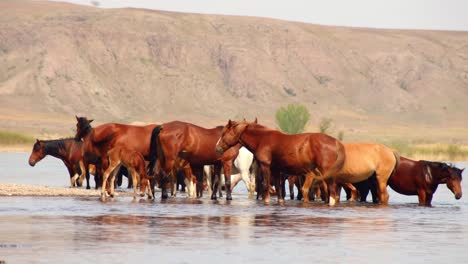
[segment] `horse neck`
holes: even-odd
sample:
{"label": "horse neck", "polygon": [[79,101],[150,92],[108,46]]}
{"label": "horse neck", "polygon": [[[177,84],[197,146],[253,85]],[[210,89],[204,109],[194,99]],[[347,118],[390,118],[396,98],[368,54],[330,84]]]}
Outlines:
{"label": "horse neck", "polygon": [[263,137],[267,131],[253,127],[247,126],[239,138],[239,142],[249,150],[250,152],[255,153],[259,146],[259,139]]}
{"label": "horse neck", "polygon": [[59,140],[61,141],[45,141],[43,142],[44,146],[44,153],[62,160],[66,160],[68,152],[67,151],[67,145],[64,140]]}
{"label": "horse neck", "polygon": [[445,184],[447,178],[448,180],[449,176],[444,176],[444,173],[441,171],[437,169],[433,169],[433,167],[429,165],[428,166],[432,177],[432,183],[435,185],[441,184]]}

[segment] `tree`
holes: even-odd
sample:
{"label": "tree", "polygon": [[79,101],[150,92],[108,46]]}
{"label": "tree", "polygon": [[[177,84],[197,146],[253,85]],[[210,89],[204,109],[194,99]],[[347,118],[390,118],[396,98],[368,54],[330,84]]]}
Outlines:
{"label": "tree", "polygon": [[329,118],[322,118],[319,124],[319,129],[320,133],[330,133],[330,128],[332,127],[333,119]]}
{"label": "tree", "polygon": [[279,127],[284,133],[291,134],[297,134],[303,132],[306,124],[309,122],[310,116],[309,112],[305,106],[297,104],[291,104],[279,108],[276,113],[276,121]]}

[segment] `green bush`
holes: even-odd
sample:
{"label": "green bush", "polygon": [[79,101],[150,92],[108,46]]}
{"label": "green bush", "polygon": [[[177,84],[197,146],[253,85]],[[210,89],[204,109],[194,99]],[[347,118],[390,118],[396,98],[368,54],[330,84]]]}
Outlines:
{"label": "green bush", "polygon": [[22,134],[15,132],[4,131],[0,131],[0,145],[6,145],[25,144],[34,143],[34,138],[30,136]]}
{"label": "green bush", "polygon": [[297,134],[303,132],[306,125],[309,122],[310,116],[309,112],[305,106],[297,104],[290,104],[286,106],[279,108],[276,113],[276,121],[279,127],[284,133],[291,134]]}

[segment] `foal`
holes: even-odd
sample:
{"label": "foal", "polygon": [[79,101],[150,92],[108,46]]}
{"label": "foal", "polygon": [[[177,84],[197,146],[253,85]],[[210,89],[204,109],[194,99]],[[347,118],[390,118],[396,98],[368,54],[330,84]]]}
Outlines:
{"label": "foal", "polygon": [[109,177],[111,177],[110,182],[110,196],[114,198],[114,179],[116,174],[119,170],[121,166],[126,167],[132,177],[134,193],[134,198],[138,197],[137,196],[137,184],[140,183],[140,187],[141,196],[144,196],[147,190],[148,199],[153,199],[153,195],[150,187],[149,178],[147,174],[145,165],[145,161],[142,154],[136,151],[127,149],[123,147],[116,147],[107,152],[107,157],[109,165],[105,172],[104,172],[102,189],[101,192],[101,198],[104,202],[106,198],[106,184]]}

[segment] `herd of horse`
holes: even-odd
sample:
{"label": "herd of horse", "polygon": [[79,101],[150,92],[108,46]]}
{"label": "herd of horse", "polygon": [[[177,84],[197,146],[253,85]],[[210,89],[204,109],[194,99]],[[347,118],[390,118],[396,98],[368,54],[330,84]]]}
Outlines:
{"label": "herd of horse", "polygon": [[251,198],[257,191],[257,198],[269,203],[271,194],[276,194],[278,203],[284,203],[286,179],[289,184],[290,198],[294,199],[294,185],[299,190],[296,199],[306,202],[319,198],[333,206],[338,201],[343,188],[346,192],[347,199],[365,201],[370,191],[374,203],[388,204],[387,186],[404,195],[418,195],[420,205],[431,205],[432,197],[439,184],[446,184],[458,200],[462,195],[462,169],[443,162],[417,161],[400,156],[398,152],[384,145],[376,143],[345,143],[324,133],[307,133],[288,135],[260,124],[256,121],[229,121],[226,125],[208,129],[190,123],[178,121],[143,126],[109,123],[93,127],[87,117],[76,117],[76,134],[74,138],[36,141],[28,162],[32,166],[48,155],[61,159],[68,169],[71,187],[81,186],[86,178],[86,188],[90,190],[90,173],[95,175],[96,190],[101,186],[101,199],[105,200],[108,195],[114,196],[116,182],[121,183],[122,174],[129,178],[129,187],[133,187],[134,197],[147,195],[149,199],[153,199],[156,185],[161,189],[161,199],[167,199],[170,194],[175,196],[180,183],[190,198],[202,197],[204,189],[208,190],[213,201],[222,195],[221,188],[225,189],[226,200],[232,200],[231,190],[240,180],[244,182]]}

